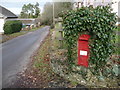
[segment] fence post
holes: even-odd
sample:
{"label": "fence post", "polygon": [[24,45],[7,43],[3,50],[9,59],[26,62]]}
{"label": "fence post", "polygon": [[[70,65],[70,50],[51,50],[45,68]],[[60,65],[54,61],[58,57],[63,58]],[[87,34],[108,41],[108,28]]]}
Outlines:
{"label": "fence post", "polygon": [[59,26],[58,30],[60,34],[60,37],[58,39],[60,43],[60,48],[64,47],[63,46],[63,33],[62,24],[62,20],[63,22],[62,17],[61,19],[60,17],[55,20],[58,22]]}

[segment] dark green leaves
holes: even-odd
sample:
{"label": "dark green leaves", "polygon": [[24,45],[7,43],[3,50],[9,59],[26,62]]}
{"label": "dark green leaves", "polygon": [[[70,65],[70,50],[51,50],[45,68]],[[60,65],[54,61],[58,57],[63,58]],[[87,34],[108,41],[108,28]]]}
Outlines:
{"label": "dark green leaves", "polygon": [[113,41],[114,37],[113,28],[115,27],[116,19],[116,15],[110,11],[112,9],[108,6],[99,6],[95,8],[91,7],[83,7],[78,9],[77,11],[73,10],[67,12],[63,17],[64,34],[67,46],[68,46],[68,60],[70,63],[74,63],[74,59],[75,60],[77,59],[77,54],[76,56],[76,58],[73,58],[72,54],[73,55],[78,53],[76,49],[76,53],[73,49],[74,48],[78,49],[77,48],[77,41],[80,34],[82,34],[86,33],[91,35],[91,41],[89,46],[91,47],[90,50],[90,55],[89,64],[90,66],[95,65],[95,67],[92,67],[93,70],[95,74],[95,70],[97,75],[98,73],[98,71],[102,70],[105,65],[106,65],[107,59],[113,52],[115,50],[113,49],[114,45],[113,46],[114,39]]}

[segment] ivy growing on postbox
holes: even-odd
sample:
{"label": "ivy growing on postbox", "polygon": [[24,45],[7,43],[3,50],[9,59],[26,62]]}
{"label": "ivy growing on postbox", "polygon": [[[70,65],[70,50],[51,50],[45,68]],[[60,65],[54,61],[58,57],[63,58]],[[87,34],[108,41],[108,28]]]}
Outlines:
{"label": "ivy growing on postbox", "polygon": [[73,10],[65,12],[64,13],[62,17],[63,19],[63,23],[64,37],[67,45],[68,53],[68,61],[71,68],[74,63],[75,65],[75,62],[74,62],[76,58],[75,59],[74,55],[77,55],[77,50],[73,49],[77,47],[78,49],[77,44],[78,38],[83,34],[91,35],[90,36],[90,40],[87,42],[89,42],[90,56],[88,61],[89,67],[94,72],[97,74],[103,69],[107,62],[107,58],[113,53],[114,53],[114,43],[111,41],[114,41],[114,37],[115,37],[113,30],[115,27],[116,20],[116,16],[115,13],[111,13],[111,7],[109,6],[99,6],[95,8],[91,7],[82,7],[76,10]]}

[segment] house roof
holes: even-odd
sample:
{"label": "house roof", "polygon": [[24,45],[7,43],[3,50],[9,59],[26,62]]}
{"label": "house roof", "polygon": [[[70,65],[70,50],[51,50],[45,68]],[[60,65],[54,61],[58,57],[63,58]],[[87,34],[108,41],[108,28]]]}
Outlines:
{"label": "house roof", "polygon": [[7,9],[1,6],[0,7],[0,17],[7,17],[8,18],[13,17],[11,18],[15,17],[13,18],[17,17],[16,18],[18,17],[13,13]]}

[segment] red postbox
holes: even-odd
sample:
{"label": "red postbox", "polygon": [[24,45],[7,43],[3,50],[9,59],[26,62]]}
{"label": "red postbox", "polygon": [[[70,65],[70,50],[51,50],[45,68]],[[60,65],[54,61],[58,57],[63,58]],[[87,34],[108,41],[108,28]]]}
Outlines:
{"label": "red postbox", "polygon": [[89,51],[89,44],[88,46],[89,42],[88,41],[90,37],[90,35],[84,34],[80,36],[78,42],[78,65],[79,65],[83,66],[88,67],[88,63]]}

